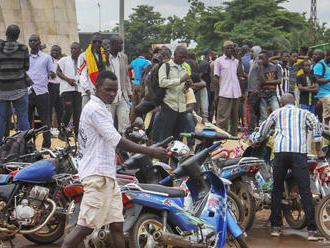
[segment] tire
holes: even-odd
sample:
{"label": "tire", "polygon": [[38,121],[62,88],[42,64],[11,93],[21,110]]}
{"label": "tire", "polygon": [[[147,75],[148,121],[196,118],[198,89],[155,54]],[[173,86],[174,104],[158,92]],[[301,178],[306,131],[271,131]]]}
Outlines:
{"label": "tire", "polygon": [[244,209],[242,203],[238,197],[237,195],[230,191],[227,191],[227,200],[230,205],[231,209],[232,214],[233,212],[234,217],[239,225],[244,229],[244,225],[243,227],[242,225],[244,221]]}
{"label": "tire", "polygon": [[242,182],[240,181],[236,181],[231,187],[231,188],[236,195],[237,195],[241,202],[243,207],[243,220],[241,224],[242,228],[246,231],[250,230],[253,225],[255,219],[256,211],[256,202],[254,198],[249,191],[247,186]]}
{"label": "tire", "polygon": [[[329,240],[330,240],[330,195],[328,195],[319,202],[316,207],[315,216],[315,221],[318,229],[323,236]],[[327,224],[325,223],[326,221],[327,223]]]}
{"label": "tire", "polygon": [[293,182],[292,182],[288,184],[288,192],[289,198],[292,198],[288,201],[293,203],[289,205],[282,205],[283,213],[284,217],[288,224],[291,228],[299,230],[305,228],[306,226],[306,219],[305,214],[303,210],[303,206],[300,197],[297,183]]}
{"label": "tire", "polygon": [[[148,244],[149,240],[146,241],[142,239],[143,235],[139,235],[139,231],[140,231],[142,226],[147,224],[148,223],[152,224],[154,228],[156,225],[158,229],[153,230],[149,230],[148,234],[153,234],[155,230],[160,230],[162,227],[162,219],[158,216],[154,214],[146,213],[148,214],[142,214],[131,229],[129,235],[129,247],[132,248],[140,248],[145,247],[145,245]],[[173,232],[169,225],[167,225],[167,231],[173,233]],[[140,246],[141,241],[142,242],[144,242],[144,244],[142,243],[142,246]],[[153,239],[153,237],[151,241],[152,243]],[[168,246],[164,246],[162,247],[166,247]],[[146,246],[146,247],[150,247],[148,246]],[[156,246],[159,247],[161,246]]]}
{"label": "tire", "polygon": [[244,234],[242,234],[239,236],[235,238],[230,234],[227,236],[230,238],[228,238],[226,243],[231,247],[242,248],[248,248],[248,246],[245,240]]}
{"label": "tire", "polygon": [[[66,216],[65,214],[61,214],[55,213],[54,215],[46,225],[40,231],[30,234],[24,234],[23,236],[30,241],[35,243],[38,244],[49,244],[53,243],[59,239],[64,235],[65,224],[66,220]],[[68,205],[67,201],[61,197],[61,198],[56,201],[57,208],[58,207],[62,207],[66,209]]]}
{"label": "tire", "polygon": [[45,232],[42,228],[41,231],[35,233],[29,234],[24,234],[23,236],[28,240],[34,243],[39,244],[50,244],[56,241],[62,237],[64,233],[65,223],[65,218],[63,215],[55,214],[45,226],[49,229]]}

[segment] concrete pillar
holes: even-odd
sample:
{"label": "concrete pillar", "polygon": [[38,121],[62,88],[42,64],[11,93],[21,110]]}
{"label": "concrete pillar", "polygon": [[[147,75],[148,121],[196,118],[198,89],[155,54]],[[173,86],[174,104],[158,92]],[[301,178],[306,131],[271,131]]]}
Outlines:
{"label": "concrete pillar", "polygon": [[46,44],[47,48],[43,51],[49,52],[52,45],[60,45],[64,54],[70,55],[70,46],[73,41],[79,41],[78,34],[75,0],[0,0],[0,38],[5,40],[5,31],[7,26],[11,24],[16,24],[21,28],[21,32],[19,41],[27,45],[28,45],[28,40],[31,34],[37,34],[40,36],[42,44]]}

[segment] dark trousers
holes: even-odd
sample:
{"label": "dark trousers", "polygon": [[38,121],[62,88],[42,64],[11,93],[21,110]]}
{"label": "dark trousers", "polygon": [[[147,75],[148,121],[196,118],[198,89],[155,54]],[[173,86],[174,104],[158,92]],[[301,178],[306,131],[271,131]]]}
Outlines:
{"label": "dark trousers", "polygon": [[248,98],[250,106],[249,108],[250,120],[249,124],[248,131],[249,134],[253,133],[255,129],[258,125],[259,117],[259,110],[260,98],[258,95],[258,93],[249,92],[248,94]]}
{"label": "dark trousers", "polygon": [[[39,95],[36,95],[34,91],[32,89],[32,93],[29,96],[29,121],[31,126],[32,126],[32,122],[35,108],[36,108],[40,118],[42,126],[47,125],[49,129],[50,125],[50,116],[49,111],[50,113],[49,102],[49,94],[47,93]],[[46,148],[50,148],[51,144],[51,135],[49,130],[43,133],[43,142],[42,147]]]}
{"label": "dark trousers", "polygon": [[185,130],[186,116],[186,112],[178,112],[173,110],[167,105],[163,103],[161,106],[161,110],[159,116],[159,130],[153,130],[154,134],[156,132],[160,132],[160,140],[163,140],[167,138],[167,137],[174,136],[175,139],[180,139],[179,134]]}
{"label": "dark trousers", "polygon": [[216,96],[215,97],[215,92],[208,89],[209,103],[208,111],[209,115],[208,120],[211,124],[212,123],[214,115],[216,115],[216,106],[214,102],[214,100]]}
{"label": "dark trousers", "polygon": [[61,84],[49,83],[48,86],[50,101],[50,107],[49,105],[50,111],[50,123],[52,123],[52,119],[53,107],[55,110],[57,120],[57,124],[58,126],[61,122],[61,120],[63,112],[63,104],[59,93],[60,93],[59,89]]}
{"label": "dark trousers", "polygon": [[64,105],[64,109],[62,121],[64,123],[65,127],[67,127],[71,118],[71,115],[73,118],[73,122],[75,135],[78,135],[79,123],[79,121],[82,109],[82,100],[81,93],[77,91],[72,91],[70,92],[63,92],[61,95]]}
{"label": "dark trousers", "polygon": [[274,184],[272,193],[271,208],[271,214],[270,221],[272,226],[282,226],[281,203],[282,196],[284,189],[284,181],[286,177],[288,168],[291,168],[294,179],[298,183],[299,192],[302,202],[305,213],[307,224],[307,230],[316,230],[316,227],[314,217],[314,205],[310,188],[310,181],[307,163],[307,158],[306,154],[296,153],[283,152],[281,153],[275,153],[274,162],[273,172]]}

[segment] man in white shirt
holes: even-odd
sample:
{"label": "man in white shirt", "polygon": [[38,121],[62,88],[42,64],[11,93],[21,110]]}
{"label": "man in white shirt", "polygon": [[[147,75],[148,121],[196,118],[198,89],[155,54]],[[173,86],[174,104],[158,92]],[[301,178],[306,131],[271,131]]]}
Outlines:
{"label": "man in white shirt", "polygon": [[[60,87],[60,83],[59,79],[56,74],[56,77],[54,78],[49,77],[48,84],[49,97],[50,111],[50,123],[52,127],[53,119],[53,108],[55,111],[56,115],[57,127],[59,127],[61,120],[63,109],[62,102],[60,96],[60,90],[59,92]],[[63,56],[61,47],[57,45],[52,45],[50,54],[53,60],[54,66],[54,72],[56,72],[58,64],[58,62]]]}
{"label": "man in white shirt", "polygon": [[[81,52],[81,48],[79,43],[75,42],[71,46],[71,56],[67,56],[62,58],[58,61],[57,75],[59,79],[60,83],[60,96],[62,97],[64,105],[64,110],[61,119],[65,127],[67,127],[72,115],[73,117],[73,121],[75,136],[77,139],[78,135],[79,121],[81,112],[82,104],[81,89],[79,85],[78,64],[78,58]],[[64,138],[62,133],[60,133],[58,138],[62,139]]]}
{"label": "man in white shirt", "polygon": [[99,228],[110,223],[111,237],[115,248],[125,248],[125,242],[123,232],[123,223],[124,219],[122,213],[123,208],[120,190],[116,181],[116,172],[115,151],[116,147],[131,152],[145,154],[163,159],[167,157],[167,153],[165,149],[161,148],[152,148],[136,144],[120,136],[114,127],[112,118],[107,109],[105,104],[111,104],[115,99],[118,89],[118,85],[117,78],[113,72],[105,71],[98,75],[96,86],[96,93],[86,105],[82,111],[79,127],[79,149],[78,153],[79,161],[79,176],[84,189],[84,193],[82,201],[77,225],[73,231],[67,236],[61,248],[78,247],[84,238],[92,232],[94,228]]}
{"label": "man in white shirt", "polygon": [[125,128],[126,128],[130,125],[129,120],[129,107],[128,103],[132,95],[131,85],[128,72],[128,63],[127,56],[122,52],[123,46],[123,39],[118,35],[112,35],[110,40],[104,40],[103,45],[108,55],[109,68],[116,76],[118,80],[118,92],[116,97],[113,103],[109,106],[109,110],[111,111],[113,119],[117,121],[117,128],[120,133],[123,133]]}

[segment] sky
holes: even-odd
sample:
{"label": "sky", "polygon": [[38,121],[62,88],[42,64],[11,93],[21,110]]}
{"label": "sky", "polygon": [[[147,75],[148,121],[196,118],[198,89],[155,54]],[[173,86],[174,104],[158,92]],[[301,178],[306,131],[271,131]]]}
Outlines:
{"label": "sky", "polygon": [[[98,3],[100,4],[101,14],[101,30],[111,30],[119,21],[119,0],[76,0],[76,4],[78,24],[80,31],[85,32],[94,32],[99,30],[99,10]],[[155,10],[160,12],[164,18],[173,15],[181,17],[185,16],[189,8],[189,4],[187,0],[125,0],[125,20],[133,12],[132,9],[138,5],[147,4],[153,6]],[[288,10],[301,13],[306,12],[308,18],[310,14],[310,0],[288,0],[283,6],[287,8]],[[320,23],[327,22],[330,28],[330,0],[317,0],[317,9],[319,21]],[[224,1],[222,0],[201,0],[208,6],[212,6],[220,4]]]}

